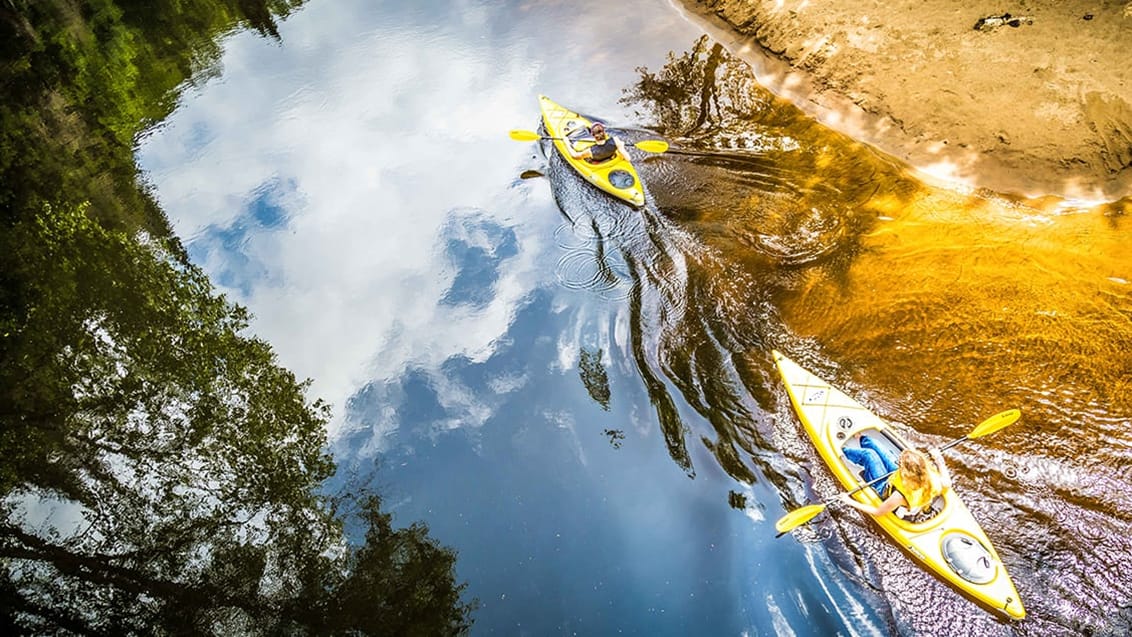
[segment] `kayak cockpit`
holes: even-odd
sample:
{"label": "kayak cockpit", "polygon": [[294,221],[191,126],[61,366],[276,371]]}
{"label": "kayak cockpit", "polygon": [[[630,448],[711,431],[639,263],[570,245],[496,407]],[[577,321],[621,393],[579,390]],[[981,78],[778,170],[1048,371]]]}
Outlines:
{"label": "kayak cockpit", "polygon": [[[590,130],[579,121],[571,121],[566,124],[565,142],[571,146],[575,151],[581,151],[597,143]],[[590,158],[583,158],[582,161],[591,166],[595,167],[613,164],[623,159],[619,152],[611,157],[605,159],[597,160]],[[617,188],[626,188],[632,186],[632,181],[628,185],[614,184]]]}
{"label": "kayak cockpit", "polygon": [[[871,448],[877,449],[891,458],[898,458],[900,453],[909,446],[886,427],[880,428],[868,426],[846,428],[841,424],[844,436],[840,438],[840,451],[839,458],[858,481],[859,486],[867,483],[865,466],[849,459],[845,449],[863,449],[862,442],[865,437],[869,438]],[[917,527],[928,526],[946,508],[946,497],[942,494],[937,496],[923,509],[913,512],[903,506],[898,507],[890,514],[904,525]],[[876,482],[868,489],[880,501],[885,500],[887,479]]]}

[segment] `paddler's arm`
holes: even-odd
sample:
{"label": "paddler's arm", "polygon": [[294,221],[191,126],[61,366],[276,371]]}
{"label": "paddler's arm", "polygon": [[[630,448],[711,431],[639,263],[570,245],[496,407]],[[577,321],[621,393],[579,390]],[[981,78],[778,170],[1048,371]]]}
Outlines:
{"label": "paddler's arm", "polygon": [[893,511],[898,507],[906,505],[905,497],[897,491],[894,491],[880,506],[876,507],[859,502],[852,497],[849,493],[845,493],[840,496],[841,500],[850,506],[858,510],[874,516],[881,516]]}
{"label": "paddler's arm", "polygon": [[571,157],[578,159],[584,159],[586,154],[590,150],[587,148],[579,151],[574,148],[574,141],[568,138],[563,139],[564,145]]}
{"label": "paddler's arm", "polygon": [[947,490],[951,489],[952,485],[951,477],[940,450],[936,448],[930,448],[929,453],[936,465],[940,475],[940,482],[943,490]]}
{"label": "paddler's arm", "polygon": [[618,154],[619,157],[627,161],[629,160],[629,156],[626,151],[625,147],[619,137],[614,137],[614,141],[616,145]]}

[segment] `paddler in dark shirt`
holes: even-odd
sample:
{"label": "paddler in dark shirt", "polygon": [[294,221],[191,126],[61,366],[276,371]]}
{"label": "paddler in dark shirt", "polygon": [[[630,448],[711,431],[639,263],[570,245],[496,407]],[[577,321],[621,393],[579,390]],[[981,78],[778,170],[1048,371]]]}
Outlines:
{"label": "paddler in dark shirt", "polygon": [[565,144],[571,156],[577,159],[583,159],[591,163],[601,163],[619,156],[627,158],[624,147],[619,139],[606,134],[604,125],[600,122],[594,122],[589,129],[595,143],[580,151],[575,149],[573,140]]}

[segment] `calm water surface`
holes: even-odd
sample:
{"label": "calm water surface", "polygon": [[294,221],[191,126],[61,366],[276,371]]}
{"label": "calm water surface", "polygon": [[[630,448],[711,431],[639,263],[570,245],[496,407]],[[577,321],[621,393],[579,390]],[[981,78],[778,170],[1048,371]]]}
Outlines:
{"label": "calm water surface", "polygon": [[[896,163],[821,127],[762,91],[746,69],[665,1],[616,2],[313,2],[280,26],[281,42],[239,32],[227,39],[223,73],[186,93],[178,111],[142,143],[138,157],[192,256],[228,294],[255,313],[254,330],[335,409],[333,437],[344,483],[374,483],[401,524],[426,521],[435,539],[459,551],[458,576],[479,601],[475,634],[538,635],[1123,634],[1132,622],[1132,542],[1127,534],[1132,506],[1132,261],[1126,257],[1129,221],[1118,215],[925,186]],[[986,440],[957,447],[950,457],[958,488],[1009,566],[1031,616],[1015,626],[1000,623],[921,571],[857,515],[835,512],[788,537],[774,539],[773,523],[784,511],[836,491],[805,440],[769,360],[773,346],[827,377],[926,444],[941,444],[1005,408],[1022,408],[1024,421]],[[604,119],[630,141],[664,136],[674,149],[661,156],[635,155],[650,201],[636,212],[585,186],[548,148],[509,140],[507,130],[537,128],[538,93]]]}

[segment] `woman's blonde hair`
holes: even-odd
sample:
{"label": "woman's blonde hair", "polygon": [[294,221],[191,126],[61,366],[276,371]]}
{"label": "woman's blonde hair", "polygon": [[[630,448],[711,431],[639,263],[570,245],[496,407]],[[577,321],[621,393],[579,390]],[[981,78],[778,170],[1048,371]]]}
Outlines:
{"label": "woman's blonde hair", "polygon": [[927,494],[936,495],[941,490],[938,475],[930,467],[927,456],[915,449],[906,449],[900,454],[898,463],[903,482],[909,490],[922,492],[926,490]]}

